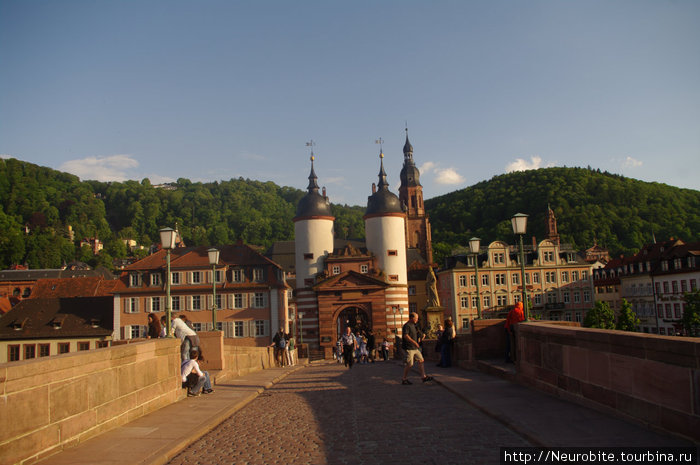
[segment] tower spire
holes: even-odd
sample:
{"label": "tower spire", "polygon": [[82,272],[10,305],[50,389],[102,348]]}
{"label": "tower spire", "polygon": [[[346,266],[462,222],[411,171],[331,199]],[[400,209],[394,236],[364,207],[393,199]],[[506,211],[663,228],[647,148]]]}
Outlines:
{"label": "tower spire", "polygon": [[314,170],[314,162],[315,158],[313,150],[313,147],[315,144],[313,140],[311,140],[305,144],[307,147],[311,147],[310,152],[311,169],[310,174],[308,178],[309,179],[309,183],[307,187],[308,191],[311,192],[317,193],[319,189],[317,182],[317,177]]}
{"label": "tower spire", "polygon": [[383,140],[381,137],[374,142],[380,145],[380,155],[379,153],[380,161],[380,167],[378,187],[379,190],[388,190],[389,185],[386,176],[387,176],[383,166],[383,160],[384,156],[383,151]]}
{"label": "tower spire", "polygon": [[405,144],[403,150],[405,162],[413,162],[413,148],[411,144],[410,143],[408,136],[408,129],[407,124],[405,128],[406,135],[406,139]]}

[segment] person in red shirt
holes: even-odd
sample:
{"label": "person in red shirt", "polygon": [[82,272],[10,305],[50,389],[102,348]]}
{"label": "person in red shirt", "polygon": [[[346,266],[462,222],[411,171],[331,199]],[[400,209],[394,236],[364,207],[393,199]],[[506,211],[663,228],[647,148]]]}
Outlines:
{"label": "person in red shirt", "polygon": [[514,333],[513,330],[515,325],[524,320],[523,303],[521,302],[517,302],[514,308],[508,313],[505,324],[506,347],[505,354],[505,363],[513,363],[515,358],[515,349],[511,350],[513,346]]}

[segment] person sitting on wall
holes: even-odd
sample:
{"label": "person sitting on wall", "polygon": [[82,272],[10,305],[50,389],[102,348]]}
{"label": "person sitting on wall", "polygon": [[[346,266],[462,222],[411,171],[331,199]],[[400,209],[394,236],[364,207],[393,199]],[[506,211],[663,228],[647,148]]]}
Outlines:
{"label": "person sitting on wall", "polygon": [[213,392],[209,374],[207,371],[201,371],[198,363],[199,351],[196,349],[190,349],[189,358],[181,363],[181,367],[182,387],[188,389],[187,396],[198,396],[202,393],[207,394]]}

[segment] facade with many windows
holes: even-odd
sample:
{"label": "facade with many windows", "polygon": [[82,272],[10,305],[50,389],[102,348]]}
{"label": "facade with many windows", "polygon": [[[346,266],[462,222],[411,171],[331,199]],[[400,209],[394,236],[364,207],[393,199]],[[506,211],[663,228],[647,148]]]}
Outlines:
{"label": "facade with many windows", "polygon": [[[284,273],[279,265],[260,254],[249,246],[240,244],[221,246],[219,262],[214,272],[208,260],[207,247],[177,247],[171,251],[170,286],[172,317],[183,314],[192,322],[196,331],[214,330],[212,312],[215,303],[217,318],[217,329],[224,331],[224,337],[237,339],[241,344],[263,346],[271,344],[271,336],[281,326],[286,327],[287,317],[287,288]],[[126,339],[145,337],[147,330],[147,313],[166,314],[166,255],[164,249],[159,251],[125,268],[115,290],[117,323],[120,328],[119,338]],[[214,285],[216,289],[215,301],[213,294]]]}
{"label": "facade with many windows", "polygon": [[[477,317],[477,307],[480,302],[483,318],[503,318],[513,305],[521,299],[523,286],[518,248],[501,241],[495,241],[480,250],[478,257],[468,253],[454,255],[446,260],[446,267],[438,272],[440,299],[459,328],[463,330],[469,326],[468,322]],[[531,305],[531,313],[538,318],[554,320],[583,321],[585,314],[593,305],[592,265],[584,260],[582,256],[569,247],[551,239],[545,239],[534,247],[525,247],[525,284]],[[478,259],[478,276],[473,264]]]}
{"label": "facade with many windows", "polygon": [[672,240],[645,245],[639,252],[632,256],[612,260],[603,268],[595,271],[594,280],[597,298],[606,301],[618,313],[622,299],[627,300],[640,321],[640,330],[647,333],[665,335],[677,335],[683,332],[681,321],[685,304],[683,297],[685,293],[696,290],[700,279],[699,257],[700,253],[700,243],[687,244],[680,240]]}

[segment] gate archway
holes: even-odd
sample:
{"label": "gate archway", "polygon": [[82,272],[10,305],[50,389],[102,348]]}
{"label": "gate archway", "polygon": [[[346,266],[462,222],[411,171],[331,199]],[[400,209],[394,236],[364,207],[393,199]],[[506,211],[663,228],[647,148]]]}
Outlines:
{"label": "gate archway", "polygon": [[338,338],[344,333],[347,326],[351,327],[353,333],[360,331],[366,331],[372,328],[372,324],[370,316],[362,307],[352,306],[342,310],[338,315],[336,322],[336,337]]}

